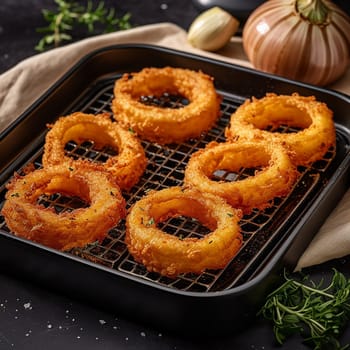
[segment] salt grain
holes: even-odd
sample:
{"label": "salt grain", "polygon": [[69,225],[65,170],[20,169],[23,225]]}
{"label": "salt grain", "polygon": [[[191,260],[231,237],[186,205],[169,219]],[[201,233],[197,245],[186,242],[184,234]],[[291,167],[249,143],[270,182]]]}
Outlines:
{"label": "salt grain", "polygon": [[29,303],[26,303],[23,305],[26,310],[31,309],[32,309],[31,304],[32,303],[27,302]]}

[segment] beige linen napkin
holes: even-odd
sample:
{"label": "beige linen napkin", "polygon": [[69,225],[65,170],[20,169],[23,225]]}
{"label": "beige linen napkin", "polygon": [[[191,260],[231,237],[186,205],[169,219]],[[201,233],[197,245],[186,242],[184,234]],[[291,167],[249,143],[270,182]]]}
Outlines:
{"label": "beige linen napkin", "polygon": [[[234,37],[228,45],[216,53],[210,53],[193,48],[187,41],[185,30],[171,23],[160,23],[93,37],[28,58],[6,72],[0,75],[0,131],[3,130],[36,100],[76,62],[88,53],[96,49],[115,44],[132,43],[146,43],[186,51],[245,66],[252,67],[245,56],[240,37]],[[342,200],[327,220],[301,258],[296,269],[321,263],[330,259],[341,257],[350,254],[350,224],[347,219],[350,215],[350,192],[349,190]],[[350,69],[342,78],[329,88],[350,94]]]}
{"label": "beige linen napkin", "polygon": [[[140,43],[157,45],[185,51],[190,51],[199,54],[206,54],[213,57],[218,57],[217,55],[194,49],[187,41],[185,31],[176,25],[169,23],[160,23],[139,27],[132,29],[93,37],[68,45],[33,56],[21,62],[17,65],[0,76],[0,132],[7,126],[39,97],[71,67],[75,63],[87,54],[96,49],[111,45],[129,43]],[[249,65],[245,58],[240,42],[230,44],[230,50],[224,52],[229,57],[219,56],[220,58],[245,65]]]}

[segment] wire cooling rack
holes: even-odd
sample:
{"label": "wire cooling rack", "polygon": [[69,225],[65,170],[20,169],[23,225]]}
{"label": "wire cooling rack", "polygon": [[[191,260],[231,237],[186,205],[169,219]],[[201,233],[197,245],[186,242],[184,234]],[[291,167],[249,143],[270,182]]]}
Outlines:
{"label": "wire cooling rack", "polygon": [[[222,270],[208,270],[199,275],[189,273],[181,275],[174,279],[162,276],[156,273],[148,272],[145,267],[135,262],[124,243],[125,233],[125,220],[113,228],[101,243],[95,242],[83,248],[72,249],[69,253],[111,269],[167,287],[185,291],[205,292],[222,290],[238,285],[251,277],[256,269],[268,256],[271,249],[284,237],[286,229],[306,200],[327,177],[327,170],[335,155],[335,149],[330,149],[323,159],[307,167],[298,168],[301,176],[288,197],[274,199],[271,206],[264,210],[254,210],[249,215],[245,215],[240,222],[243,238],[243,246],[235,258]],[[129,192],[123,193],[129,207],[150,190],[158,190],[172,186],[182,186],[185,167],[192,153],[204,147],[210,141],[225,142],[224,132],[231,115],[244,100],[238,96],[233,96],[222,94],[221,117],[210,131],[198,138],[184,143],[162,146],[154,143],[142,142],[148,161],[146,170],[139,182]],[[77,102],[70,112],[78,110],[83,112],[96,114],[104,112],[111,113],[110,105],[113,98],[113,80],[98,84],[93,93]],[[70,141],[65,148],[68,155],[74,158],[84,158],[103,163],[111,156],[116,155],[117,151],[108,146],[102,149],[96,149],[93,141],[85,141],[80,144]],[[194,219],[185,217],[171,218],[162,224],[162,228],[165,232],[182,237],[203,237],[209,230]],[[76,198],[68,198],[59,194],[44,196],[39,200],[42,205],[54,207],[58,213],[87,205]],[[162,97],[146,96],[142,98],[144,103],[176,108],[180,108],[189,102],[181,97],[166,94]],[[216,171],[214,178],[219,181],[232,181],[242,179],[253,174],[255,169],[242,169],[237,173],[221,170]],[[41,167],[42,148],[29,161],[36,169]],[[0,215],[0,229],[9,232],[4,219]],[[285,126],[280,132],[293,132]]]}

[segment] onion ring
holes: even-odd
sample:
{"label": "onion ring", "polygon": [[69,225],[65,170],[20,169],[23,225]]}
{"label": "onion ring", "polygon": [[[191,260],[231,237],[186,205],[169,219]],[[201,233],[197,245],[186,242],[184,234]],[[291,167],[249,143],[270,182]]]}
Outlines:
{"label": "onion ring", "polygon": [[112,173],[121,189],[127,191],[138,182],[146,167],[147,161],[144,150],[139,140],[135,135],[121,127],[118,123],[112,122],[108,113],[104,113],[96,115],[77,112],[68,116],[60,117],[54,124],[49,125],[50,129],[46,136],[43,158],[42,160],[44,167],[62,164],[62,163],[73,164],[74,159],[65,154],[65,146],[67,142],[72,141],[79,143],[86,140],[93,141],[96,149],[100,149],[105,145],[109,145],[118,151],[117,155],[109,157],[105,163],[98,163],[103,167]]}
{"label": "onion ring", "polygon": [[[23,176],[16,174],[7,186],[6,200],[2,210],[2,214],[10,231],[19,236],[58,250],[66,251],[74,247],[81,247],[93,242],[103,240],[109,230],[119,222],[126,215],[125,202],[116,183],[111,178],[111,174],[91,165],[77,161],[74,168],[66,166],[55,166],[35,170]],[[63,211],[57,214],[53,207],[46,208],[38,202],[41,195],[61,194],[78,197],[87,203],[88,207],[83,207],[69,211]]]}
{"label": "onion ring", "polygon": [[[114,118],[127,128],[131,128],[143,139],[161,144],[178,143],[192,138],[196,138],[211,128],[219,117],[221,98],[216,92],[212,78],[204,73],[180,68],[164,67],[166,68],[145,68],[138,73],[126,74],[116,81],[114,89],[114,98],[112,102],[112,109],[114,113]],[[159,97],[165,93],[183,97],[189,101],[188,105],[178,108],[170,108],[145,104],[140,101],[141,96],[152,96]]]}
{"label": "onion ring", "polygon": [[[204,192],[208,192],[223,198],[234,207],[242,209],[244,213],[249,213],[253,208],[263,209],[269,206],[272,199],[278,196],[284,196],[288,194],[298,175],[295,167],[292,163],[283,145],[270,143],[262,141],[254,142],[227,142],[221,143],[213,142],[209,143],[206,147],[192,154],[185,170],[184,183],[188,186],[193,186]],[[255,175],[246,177],[240,180],[232,181],[215,181],[212,176],[216,171],[223,170],[237,173],[243,168],[263,168],[255,171]]]}
{"label": "onion ring", "polygon": [[[137,262],[144,264],[149,271],[157,272],[168,277],[174,277],[182,273],[200,273],[207,269],[219,269],[225,267],[231,259],[235,256],[242,244],[242,238],[238,222],[241,216],[241,211],[231,207],[221,199],[210,194],[204,194],[195,189],[189,189],[177,187],[170,187],[162,190],[150,192],[133,205],[126,219],[126,241],[129,251]],[[197,219],[201,223],[209,228],[211,232],[201,238],[193,238],[187,237],[182,239],[174,235],[168,234],[157,227],[159,223],[176,216],[185,216]]]}
{"label": "onion ring", "polygon": [[[316,101],[315,96],[304,97],[295,93],[291,95],[278,95],[270,93],[260,99],[253,98],[244,103],[232,114],[229,128],[226,129],[226,137],[229,139],[246,139],[250,140],[265,139],[278,141],[283,143],[290,151],[290,156],[295,165],[307,165],[317,160],[321,159],[331,146],[335,146],[336,142],[336,135],[332,112],[325,103]],[[303,129],[295,133],[281,133],[269,131],[265,129],[269,127],[276,130],[280,125],[285,125]]]}

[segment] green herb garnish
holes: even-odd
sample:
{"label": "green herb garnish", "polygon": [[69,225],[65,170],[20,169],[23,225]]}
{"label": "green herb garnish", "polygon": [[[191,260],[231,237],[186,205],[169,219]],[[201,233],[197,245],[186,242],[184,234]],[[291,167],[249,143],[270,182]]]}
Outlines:
{"label": "green herb garnish", "polygon": [[154,218],[150,218],[146,225],[147,226],[151,226],[155,224],[155,222]]}
{"label": "green herb garnish", "polygon": [[57,5],[56,11],[47,10],[47,9],[42,10],[43,17],[48,23],[47,27],[37,29],[38,32],[44,33],[44,35],[35,48],[38,51],[43,51],[49,47],[57,47],[64,41],[72,41],[71,31],[78,25],[82,25],[87,28],[89,34],[96,33],[95,25],[98,24],[104,26],[104,32],[109,32],[131,28],[130,20],[130,15],[128,12],[118,19],[113,8],[108,10],[105,7],[103,2],[99,2],[96,8],[93,7],[93,1],[89,0],[87,3],[86,7],[80,5],[73,1],[63,0],[54,0]]}
{"label": "green herb garnish", "polygon": [[347,323],[350,317],[350,281],[342,274],[334,269],[334,274],[330,283],[325,288],[323,279],[319,284],[315,284],[308,276],[304,276],[300,281],[290,278],[285,275],[285,282],[272,293],[268,296],[265,304],[259,312],[265,318],[273,322],[273,329],[276,339],[280,344],[284,343],[288,336],[298,333],[303,337],[305,343],[317,350],[326,349],[343,349],[348,348],[349,344],[342,348],[338,339]]}

